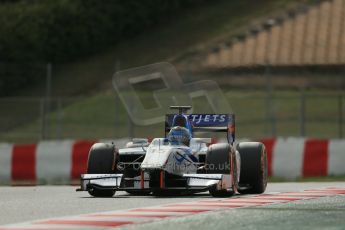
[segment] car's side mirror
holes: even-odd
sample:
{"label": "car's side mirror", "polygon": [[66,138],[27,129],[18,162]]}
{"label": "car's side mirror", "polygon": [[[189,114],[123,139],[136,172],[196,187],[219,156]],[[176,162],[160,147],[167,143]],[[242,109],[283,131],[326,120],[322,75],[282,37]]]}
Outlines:
{"label": "car's side mirror", "polygon": [[126,148],[144,147],[147,147],[149,144],[148,139],[144,138],[133,138],[131,142],[129,142],[126,144]]}
{"label": "car's side mirror", "polygon": [[133,144],[148,144],[148,139],[146,138],[133,138],[132,140]]}

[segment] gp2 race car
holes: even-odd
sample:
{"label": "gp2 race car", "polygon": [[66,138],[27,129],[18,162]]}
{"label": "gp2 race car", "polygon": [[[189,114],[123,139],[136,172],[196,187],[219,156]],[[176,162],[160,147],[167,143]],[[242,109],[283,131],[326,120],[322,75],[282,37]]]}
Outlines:
{"label": "gp2 race car", "polygon": [[[186,114],[192,106],[171,106],[170,108],[179,110],[178,114],[167,114],[165,124],[165,138],[154,138],[150,144],[147,139],[135,139],[131,142],[127,143],[126,148],[118,149],[114,144],[96,143],[90,149],[87,166],[87,174],[81,174],[81,187],[76,191],[87,191],[93,197],[112,197],[116,191],[124,191],[133,195],[168,195],[188,194],[208,191],[213,197],[223,197],[230,196],[237,192],[244,194],[259,194],[265,191],[267,183],[267,154],[264,144],[257,142],[242,142],[234,146],[235,138],[235,116],[231,114]],[[211,144],[211,138],[197,138],[193,136],[197,132],[226,132],[228,143]]]}

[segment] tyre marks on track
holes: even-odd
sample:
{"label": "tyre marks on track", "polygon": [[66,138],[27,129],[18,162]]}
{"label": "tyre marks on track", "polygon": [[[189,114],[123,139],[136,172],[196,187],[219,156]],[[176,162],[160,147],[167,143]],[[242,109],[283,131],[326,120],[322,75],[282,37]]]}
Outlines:
{"label": "tyre marks on track", "polygon": [[86,214],[68,217],[54,218],[43,220],[11,225],[0,227],[0,230],[7,230],[52,229],[97,229],[114,228],[122,226],[147,223],[168,218],[175,218],[193,215],[200,213],[210,212],[233,209],[251,207],[256,207],[275,204],[287,203],[302,200],[314,199],[331,196],[345,195],[345,188],[328,188],[322,189],[305,190],[301,192],[290,192],[274,193],[246,196],[236,196],[229,198],[213,198],[191,202],[168,204],[163,205],[125,210],[106,212]]}

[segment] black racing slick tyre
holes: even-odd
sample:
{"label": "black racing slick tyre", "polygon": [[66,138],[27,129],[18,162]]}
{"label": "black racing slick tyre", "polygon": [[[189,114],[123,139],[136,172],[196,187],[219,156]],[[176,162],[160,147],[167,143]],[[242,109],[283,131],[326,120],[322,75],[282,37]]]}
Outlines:
{"label": "black racing slick tyre", "polygon": [[[117,155],[116,149],[114,144],[96,143],[91,147],[88,158],[87,169],[87,174],[110,174],[114,173]],[[94,188],[88,191],[91,196],[98,197],[111,197],[115,194],[115,190],[103,189],[96,189]]]}
{"label": "black racing slick tyre", "polygon": [[[211,174],[230,174],[231,169],[233,178],[237,178],[236,174],[236,161],[235,152],[232,147],[232,146],[226,143],[220,143],[209,146],[206,156],[206,173]],[[216,185],[209,189],[210,194],[214,197],[227,197],[232,196],[235,192],[237,186],[235,183],[231,191],[227,190],[217,190]]]}
{"label": "black racing slick tyre", "polygon": [[136,190],[126,190],[127,193],[134,196],[145,196],[150,195],[150,192],[146,191]]}
{"label": "black racing slick tyre", "polygon": [[240,174],[239,187],[238,191],[242,194],[261,194],[266,190],[268,173],[267,164],[267,153],[265,147],[262,143],[256,142],[244,142],[238,144],[236,148],[240,155],[241,159],[241,167]]}

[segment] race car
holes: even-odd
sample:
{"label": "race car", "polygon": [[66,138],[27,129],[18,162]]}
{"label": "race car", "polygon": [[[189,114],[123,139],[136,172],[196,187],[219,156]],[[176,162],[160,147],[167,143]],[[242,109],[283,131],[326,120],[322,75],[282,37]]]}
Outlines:
{"label": "race car", "polygon": [[[165,114],[165,136],[161,138],[155,138],[150,142],[146,139],[135,139],[127,144],[126,148],[118,149],[114,144],[104,143],[96,143],[90,148],[87,165],[87,173],[81,175],[81,187],[76,191],[87,191],[92,197],[112,197],[116,191],[124,191],[133,195],[167,195],[190,194],[208,191],[213,197],[224,197],[231,196],[236,192],[244,194],[259,194],[265,191],[267,183],[267,154],[264,144],[257,142],[243,142],[235,145],[235,116],[231,114],[187,114],[191,106],[172,106],[170,108],[179,111],[175,114]],[[212,143],[212,138],[198,138],[194,136],[199,132],[221,132],[226,133],[227,143]]]}

